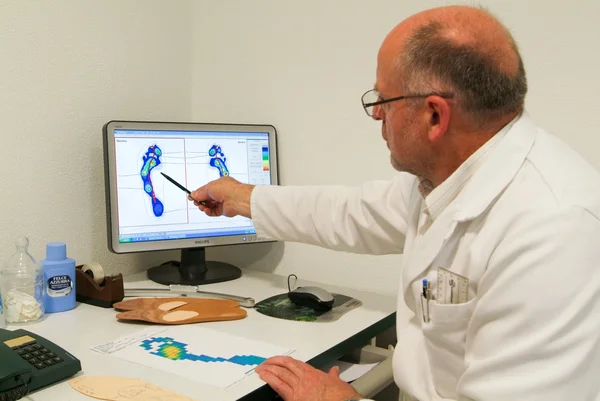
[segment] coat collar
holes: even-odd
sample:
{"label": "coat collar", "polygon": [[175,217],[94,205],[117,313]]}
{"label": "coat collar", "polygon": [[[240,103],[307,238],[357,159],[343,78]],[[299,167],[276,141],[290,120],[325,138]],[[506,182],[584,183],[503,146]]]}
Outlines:
{"label": "coat collar", "polygon": [[[408,290],[415,279],[420,278],[454,234],[459,224],[475,219],[486,211],[509,184],[522,166],[534,143],[536,134],[536,126],[525,111],[507,133],[500,143],[489,153],[477,172],[473,175],[453,201],[435,221],[424,236],[420,238],[408,255],[403,264],[402,280],[404,297],[408,306],[414,306],[414,298]],[[417,225],[422,202],[422,197],[417,189],[413,193],[411,217],[414,227]]]}
{"label": "coat collar", "polygon": [[475,219],[485,211],[511,182],[524,163],[535,141],[537,128],[528,114],[524,112],[496,148],[489,155],[485,162],[469,181],[456,198],[450,209],[459,223]]}

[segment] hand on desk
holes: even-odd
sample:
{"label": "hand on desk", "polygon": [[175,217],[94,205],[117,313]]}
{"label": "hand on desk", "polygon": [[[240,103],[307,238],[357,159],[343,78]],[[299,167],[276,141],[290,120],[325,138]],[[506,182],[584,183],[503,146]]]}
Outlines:
{"label": "hand on desk", "polygon": [[339,367],[335,366],[327,373],[321,371],[303,362],[294,359],[288,356],[277,356],[268,359],[255,369],[260,378],[266,382],[286,401],[343,401],[349,398],[363,398],[352,386],[339,378]]}

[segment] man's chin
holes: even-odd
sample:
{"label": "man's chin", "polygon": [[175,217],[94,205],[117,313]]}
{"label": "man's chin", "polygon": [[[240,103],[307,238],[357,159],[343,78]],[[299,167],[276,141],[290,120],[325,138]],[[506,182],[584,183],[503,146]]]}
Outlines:
{"label": "man's chin", "polygon": [[404,166],[396,160],[392,157],[394,156],[390,156],[390,162],[393,168],[398,171],[402,172],[405,171]]}
{"label": "man's chin", "polygon": [[390,157],[390,161],[392,166],[396,171],[401,172],[405,172],[413,175],[417,174],[413,171],[407,166],[401,163],[396,160],[391,156]]}

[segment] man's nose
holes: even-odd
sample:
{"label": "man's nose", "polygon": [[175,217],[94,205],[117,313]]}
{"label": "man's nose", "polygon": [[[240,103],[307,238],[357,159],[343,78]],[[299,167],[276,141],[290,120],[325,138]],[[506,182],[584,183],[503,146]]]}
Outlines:
{"label": "man's nose", "polygon": [[384,116],[384,113],[382,105],[376,105],[378,106],[374,106],[373,109],[372,118],[377,121],[383,120]]}

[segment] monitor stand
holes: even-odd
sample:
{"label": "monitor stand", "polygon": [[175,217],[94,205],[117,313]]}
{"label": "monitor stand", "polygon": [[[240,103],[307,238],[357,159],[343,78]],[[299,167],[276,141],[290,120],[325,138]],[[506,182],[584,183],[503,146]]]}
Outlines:
{"label": "monitor stand", "polygon": [[155,282],[166,285],[176,284],[183,285],[199,285],[233,280],[241,277],[241,270],[237,267],[226,263],[215,261],[206,261],[205,256],[205,247],[198,248],[187,248],[181,250],[181,262],[175,261],[170,261],[151,268],[146,272],[149,279]]}

